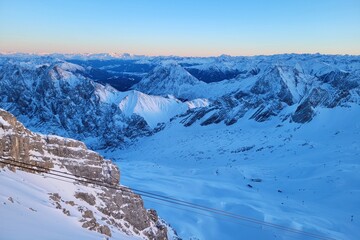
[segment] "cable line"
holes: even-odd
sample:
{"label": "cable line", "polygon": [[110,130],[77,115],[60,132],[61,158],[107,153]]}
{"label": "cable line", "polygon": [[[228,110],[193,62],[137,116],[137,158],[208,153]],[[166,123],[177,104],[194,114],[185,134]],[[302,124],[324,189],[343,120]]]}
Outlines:
{"label": "cable line", "polygon": [[325,240],[336,240],[332,238],[292,228],[281,225],[260,220],[242,215],[214,208],[208,207],[194,203],[189,202],[174,198],[133,188],[126,187],[116,184],[116,185],[109,183],[104,182],[94,179],[74,174],[53,169],[40,166],[33,164],[23,162],[10,159],[1,159],[0,163],[2,163],[37,172],[51,175],[71,180],[78,181],[84,183],[96,185],[112,189],[130,193],[135,193],[143,197],[145,197],[176,205],[194,209],[227,217],[238,220],[245,221],[268,227],[274,228],[289,232],[311,237],[318,239]]}

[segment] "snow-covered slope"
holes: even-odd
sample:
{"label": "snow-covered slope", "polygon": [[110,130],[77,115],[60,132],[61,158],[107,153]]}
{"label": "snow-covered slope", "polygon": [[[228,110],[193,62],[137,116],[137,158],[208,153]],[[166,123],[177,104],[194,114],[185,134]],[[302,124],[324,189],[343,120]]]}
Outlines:
{"label": "snow-covered slope", "polygon": [[[268,222],[336,239],[359,239],[359,224],[358,189],[359,148],[360,84],[360,56],[337,56],[314,54],[285,54],[269,56],[237,57],[226,56],[207,58],[156,57],[137,57],[136,64],[142,61],[154,67],[131,91],[120,92],[110,86],[98,84],[86,75],[87,68],[86,59],[81,63],[83,67],[68,63],[64,57],[57,56],[61,60],[46,56],[0,56],[0,106],[20,117],[26,125],[38,131],[50,132],[85,140],[108,157],[117,161],[127,173],[123,178],[128,185],[204,205],[221,209]],[[169,222],[177,228],[184,239],[233,239],[235,235],[245,239],[312,239],[305,236],[227,219],[211,214],[210,217],[187,211],[179,211],[150,199],[145,204],[159,209]],[[101,61],[102,70],[114,69]],[[119,60],[111,60],[108,64],[117,64]]]}
{"label": "snow-covered slope", "polygon": [[[107,184],[118,188],[120,175],[118,168],[108,160],[105,160],[95,152],[88,150],[82,142],[49,135],[38,135],[29,131],[10,114],[0,109],[0,183],[1,187],[0,198],[1,203],[0,212],[1,216],[0,229],[2,239],[75,239],[79,238],[94,239],[100,239],[101,235],[118,239],[167,239],[167,229],[158,219],[156,212],[144,210],[142,199],[131,191],[116,190],[106,187]],[[29,165],[39,166],[44,171],[41,175],[25,167],[35,169]],[[77,179],[91,179],[90,184],[79,181]],[[104,186],[92,185],[93,181],[100,181]],[[78,176],[75,180],[68,177],[73,176]],[[53,170],[61,171],[54,173]]]}
{"label": "snow-covered slope", "polygon": [[[174,121],[162,131],[148,138],[142,139],[134,145],[126,149],[104,153],[109,157],[116,160],[128,174],[122,177],[125,183],[134,187],[150,189],[154,192],[257,219],[333,239],[355,240],[360,238],[360,223],[359,190],[360,178],[358,173],[360,168],[360,125],[358,121],[360,110],[359,105],[352,105],[346,108],[336,107],[332,109],[320,108],[317,117],[307,124],[289,123],[276,119],[261,123],[243,118],[231,126],[220,123],[216,125],[201,126],[197,123],[189,127],[185,127]],[[192,209],[179,210],[177,206],[165,206],[160,202],[145,198],[146,206],[155,208],[178,232],[183,239],[220,239],[229,240],[241,238],[248,239],[316,239],[312,237],[262,226]]]}
{"label": "snow-covered slope", "polygon": [[[79,190],[91,193],[95,190],[87,186],[79,188],[72,183],[62,182],[58,180],[20,171],[13,172],[5,168],[0,170],[0,183],[1,187],[0,200],[1,205],[0,212],[2,219],[0,227],[1,235],[2,239],[16,240],[19,239],[27,240],[36,239],[52,239],[56,240],[69,239],[103,239],[104,235],[87,229],[82,227],[82,223],[77,220],[83,217],[76,207],[85,205],[83,201],[75,199],[71,194]],[[71,216],[65,215],[62,210],[57,209],[49,199],[49,193],[56,193],[60,192],[63,200],[67,201],[70,199],[74,200],[74,206],[61,202],[62,208],[66,211],[70,211]],[[111,236],[115,239],[122,239],[126,240],[135,239],[141,239],[141,237],[129,236],[119,231],[113,231]]]}
{"label": "snow-covered slope", "polygon": [[119,107],[125,116],[130,117],[134,114],[136,114],[144,118],[147,123],[150,127],[154,128],[160,123],[165,123],[169,122],[171,118],[177,115],[185,113],[187,110],[202,107],[210,105],[206,99],[196,99],[192,101],[183,102],[171,96],[165,97],[156,96],[152,96],[136,91],[131,91],[119,102]]}
{"label": "snow-covered slope", "polygon": [[[160,65],[156,68],[133,88],[155,93],[161,95],[171,94],[189,99],[200,98],[209,98],[212,102],[208,108],[195,109],[185,122],[186,125],[190,125],[195,121],[199,120],[205,125],[223,121],[227,124],[234,124],[238,119],[243,117],[249,111],[254,113],[249,117],[257,121],[265,121],[269,118],[279,116],[283,119],[290,119],[297,122],[309,122],[316,114],[316,107],[321,106],[331,108],[338,105],[344,105],[348,102],[359,103],[360,69],[360,59],[356,56],[297,55],[283,55],[248,57],[232,57],[224,56],[217,58],[202,59],[204,58],[173,59],[177,64]],[[200,83],[192,79],[188,85],[187,81],[189,73],[184,68],[202,71],[208,71],[211,76],[211,71],[234,72],[240,73],[234,78],[213,82],[208,84]],[[186,90],[182,92],[182,85]]]}

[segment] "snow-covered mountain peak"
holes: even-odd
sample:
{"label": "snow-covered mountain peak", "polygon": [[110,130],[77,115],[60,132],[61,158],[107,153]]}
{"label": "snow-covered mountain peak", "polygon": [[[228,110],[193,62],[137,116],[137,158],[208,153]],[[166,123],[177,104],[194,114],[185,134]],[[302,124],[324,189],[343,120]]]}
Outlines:
{"label": "snow-covered mountain peak", "polygon": [[150,81],[148,82],[155,81],[169,81],[174,83],[195,85],[195,84],[199,83],[199,80],[198,80],[182,67],[180,65],[173,61],[164,61],[158,66],[154,68],[152,72],[150,72],[147,78],[145,78],[143,82]]}
{"label": "snow-covered mountain peak", "polygon": [[192,101],[186,102],[182,102],[174,97],[168,97],[154,96],[145,94],[138,91],[133,90],[126,93],[127,95],[119,102],[119,107],[125,116],[129,117],[136,114],[144,118],[145,120],[151,128],[155,128],[159,123],[164,123],[168,122],[171,118],[179,114],[185,113],[188,109],[201,107],[208,106],[208,100],[197,99]]}
{"label": "snow-covered mountain peak", "polygon": [[74,72],[78,71],[83,72],[85,71],[84,67],[80,66],[79,65],[67,62],[61,62],[63,63],[58,63],[57,66],[66,71]]}
{"label": "snow-covered mountain peak", "polygon": [[[65,68],[63,68],[63,65],[65,64],[56,64],[53,68],[49,70],[49,77],[53,80],[71,81],[76,81],[80,79],[84,79],[84,77],[78,74],[76,74],[76,72],[75,68],[67,68],[69,67],[65,65]],[[74,72],[71,70],[75,70]]]}
{"label": "snow-covered mountain peak", "polygon": [[124,94],[120,92],[108,84],[104,85],[95,83],[95,89],[94,94],[99,98],[100,102],[111,104],[112,103],[117,104],[123,96]]}
{"label": "snow-covered mountain peak", "polygon": [[198,108],[207,107],[209,106],[211,102],[208,99],[204,98],[200,98],[196,99],[189,101],[184,102],[188,105],[189,109],[193,109]]}
{"label": "snow-covered mountain peak", "polygon": [[300,64],[297,63],[294,67],[286,66],[276,66],[277,72],[275,77],[282,80],[285,84],[292,96],[293,102],[297,102],[301,100],[310,84],[314,78],[310,76],[305,74]]}
{"label": "snow-covered mountain peak", "polygon": [[182,98],[189,99],[193,98],[193,91],[192,87],[196,86],[197,87],[204,85],[204,83],[195,78],[191,74],[178,64],[171,61],[167,61],[154,68],[150,73],[137,84],[132,88],[149,94],[164,95],[171,94],[178,98]]}

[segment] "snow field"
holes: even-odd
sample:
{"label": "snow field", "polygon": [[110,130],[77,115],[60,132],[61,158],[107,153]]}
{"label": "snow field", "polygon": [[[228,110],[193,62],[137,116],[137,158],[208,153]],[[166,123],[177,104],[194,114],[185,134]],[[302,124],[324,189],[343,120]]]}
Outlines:
{"label": "snow field", "polygon": [[[175,122],[160,132],[150,137],[141,139],[133,146],[127,149],[103,153],[117,162],[122,172],[122,184],[168,196],[258,219],[264,221],[336,239],[358,239],[360,226],[359,188],[360,180],[359,172],[360,148],[360,124],[355,121],[360,114],[360,109],[357,105],[350,108],[319,109],[317,117],[310,123],[302,125],[274,120],[263,123],[243,119],[233,126],[226,126],[221,124],[202,127],[197,125],[187,128]],[[314,239],[314,238],[222,217],[204,212],[198,213],[176,209],[168,203],[160,203],[155,200],[145,198],[146,207],[156,208],[158,213],[172,225],[184,239],[232,239],[236,238],[267,239]]]}

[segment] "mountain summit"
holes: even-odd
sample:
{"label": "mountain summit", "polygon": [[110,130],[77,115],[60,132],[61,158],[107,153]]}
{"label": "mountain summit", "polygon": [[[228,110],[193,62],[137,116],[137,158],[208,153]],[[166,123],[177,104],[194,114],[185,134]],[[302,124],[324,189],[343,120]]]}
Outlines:
{"label": "mountain summit", "polygon": [[192,99],[194,95],[194,91],[198,88],[205,86],[205,84],[197,79],[193,76],[177,63],[173,61],[167,61],[162,63],[156,67],[146,76],[138,83],[132,87],[132,88],[145,93],[155,95],[162,95],[162,96],[170,94],[178,98],[187,99]]}

